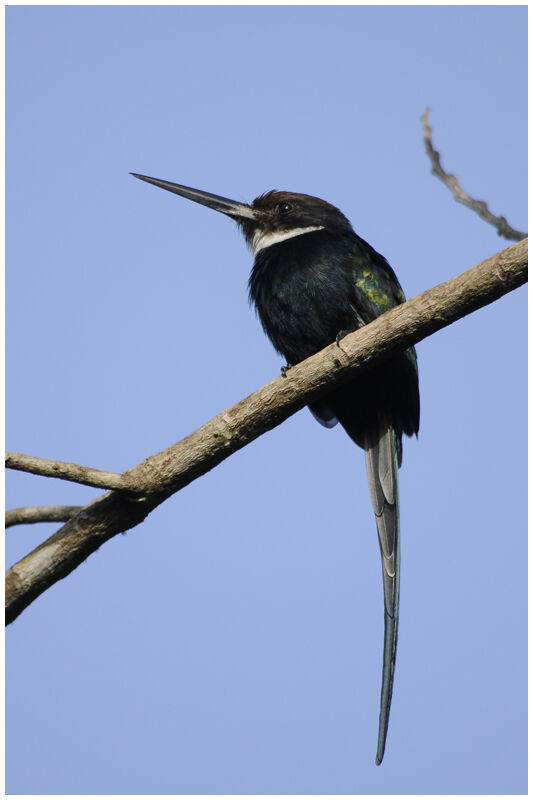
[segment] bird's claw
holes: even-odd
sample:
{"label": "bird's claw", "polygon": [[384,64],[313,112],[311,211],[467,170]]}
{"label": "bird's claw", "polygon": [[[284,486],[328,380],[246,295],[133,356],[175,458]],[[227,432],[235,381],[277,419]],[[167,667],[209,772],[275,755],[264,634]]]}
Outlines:
{"label": "bird's claw", "polygon": [[292,364],[288,364],[281,367],[281,373],[283,377],[287,377],[287,373],[289,369],[290,370],[293,365]]}
{"label": "bird's claw", "polygon": [[347,329],[342,329],[344,330],[339,331],[337,335],[335,340],[338,347],[340,347],[340,342],[345,336],[351,332],[351,331]]}

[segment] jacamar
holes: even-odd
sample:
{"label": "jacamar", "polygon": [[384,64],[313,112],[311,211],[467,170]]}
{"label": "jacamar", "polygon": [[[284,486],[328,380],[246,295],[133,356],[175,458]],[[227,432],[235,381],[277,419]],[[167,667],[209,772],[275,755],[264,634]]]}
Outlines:
{"label": "jacamar", "polygon": [[[369,322],[406,299],[399,282],[387,260],[355,233],[349,221],[336,207],[314,196],[283,191],[270,191],[257,197],[250,205],[170,182],[132,173],[137,178],[228,215],[239,225],[255,259],[249,281],[249,293],[264,329],[275,348],[287,361],[287,369]],[[402,460],[402,434],[417,435],[419,427],[419,399],[417,361],[414,348],[409,348],[331,392],[327,397],[308,406],[316,419],[329,428],[339,422],[354,442],[365,450],[368,480],[377,527],[382,562],[385,620],[381,698],[376,764],[380,764],[383,758],[388,726],[396,655],[399,607],[399,568],[400,564],[398,470]]]}

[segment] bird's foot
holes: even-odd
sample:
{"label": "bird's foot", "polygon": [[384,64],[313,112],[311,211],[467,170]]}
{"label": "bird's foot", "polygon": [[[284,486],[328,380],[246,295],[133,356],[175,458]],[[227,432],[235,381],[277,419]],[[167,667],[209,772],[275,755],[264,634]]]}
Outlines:
{"label": "bird's foot", "polygon": [[292,364],[288,364],[281,367],[281,373],[283,377],[287,377],[287,373],[289,369],[290,370],[293,365]]}
{"label": "bird's foot", "polygon": [[340,347],[340,341],[347,335],[352,332],[352,331],[348,329],[344,329],[340,331],[339,331],[337,335],[335,340],[338,347]]}

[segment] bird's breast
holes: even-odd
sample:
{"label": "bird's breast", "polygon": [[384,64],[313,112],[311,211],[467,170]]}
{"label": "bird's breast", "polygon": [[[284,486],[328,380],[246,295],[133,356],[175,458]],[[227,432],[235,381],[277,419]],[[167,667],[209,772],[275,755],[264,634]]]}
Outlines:
{"label": "bird's breast", "polygon": [[289,240],[259,252],[256,258],[249,283],[250,297],[256,308],[264,329],[277,350],[292,364],[299,362],[331,343],[340,331],[356,327],[353,311],[353,284],[350,280],[350,273],[346,266],[346,252],[341,248],[326,247],[320,240],[322,231]]}

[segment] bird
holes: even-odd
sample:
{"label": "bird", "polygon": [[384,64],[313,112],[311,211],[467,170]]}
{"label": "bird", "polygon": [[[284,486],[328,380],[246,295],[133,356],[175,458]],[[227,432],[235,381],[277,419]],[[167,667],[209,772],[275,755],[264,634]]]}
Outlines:
{"label": "bird", "polygon": [[[260,194],[250,205],[176,183],[131,172],[136,178],[227,215],[237,223],[255,259],[249,279],[249,296],[265,332],[275,348],[287,361],[282,373],[336,341],[338,345],[345,335],[362,327],[406,299],[395,273],[385,258],[355,232],[347,217],[329,202],[307,194],[273,190]],[[376,765],[383,760],[388,729],[396,658],[399,614],[400,548],[398,471],[402,461],[402,436],[418,435],[420,412],[417,358],[415,348],[411,347],[348,381],[308,407],[319,423],[329,428],[339,423],[353,441],[364,450],[370,495],[376,522],[382,565],[384,605],[384,645]]]}

